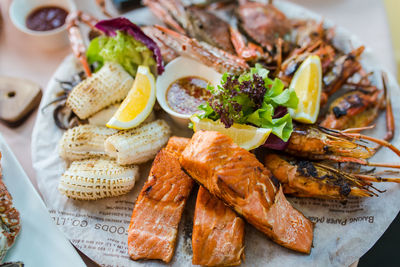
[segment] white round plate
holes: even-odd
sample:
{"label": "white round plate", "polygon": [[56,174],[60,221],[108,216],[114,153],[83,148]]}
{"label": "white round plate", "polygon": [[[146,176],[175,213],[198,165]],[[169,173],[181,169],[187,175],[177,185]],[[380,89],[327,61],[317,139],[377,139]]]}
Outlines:
{"label": "white round plate", "polygon": [[[385,231],[400,209],[400,188],[398,184],[377,184],[377,188],[387,191],[375,198],[349,200],[346,205],[334,200],[319,200],[307,198],[288,198],[295,207],[316,223],[312,250],[310,255],[304,255],[291,251],[273,243],[267,237],[250,226],[246,225],[245,251],[246,257],[243,266],[348,266],[367,252]],[[141,178],[132,192],[124,196],[91,202],[71,200],[60,194],[57,189],[58,182],[64,170],[64,162],[57,156],[57,144],[62,134],[53,121],[51,107],[43,113],[40,112],[33,131],[32,144],[33,163],[37,173],[38,185],[48,208],[56,218],[57,224],[75,246],[92,259],[103,266],[165,266],[159,261],[130,261],[127,251],[127,230],[136,197],[146,179],[150,163],[141,167]],[[194,200],[193,195],[186,208],[181,222],[176,251],[170,266],[191,266],[191,235]],[[70,55],[60,66],[50,81],[43,97],[42,106],[51,101],[59,88],[54,78],[67,79],[78,70],[76,62]],[[285,2],[276,2],[277,7],[290,17],[311,18],[321,21],[321,17],[296,5]],[[344,29],[337,27],[335,40],[338,46],[346,51],[361,45],[360,41]],[[383,68],[377,64],[370,50],[366,49],[361,60],[367,71],[373,70],[375,74],[374,79],[381,88],[380,75]],[[394,162],[400,160],[390,151],[382,149],[374,156],[373,161]],[[147,10],[140,10],[127,16],[135,22],[154,21]],[[374,136],[383,137],[385,132],[385,124],[384,113],[378,118],[376,129],[368,133]],[[400,90],[393,76],[389,74],[389,86],[392,96],[400,95]],[[400,104],[393,101],[397,125],[400,125]],[[175,134],[188,136],[189,132],[180,129],[172,125]],[[399,134],[393,140],[393,145],[400,146]],[[332,22],[325,20],[326,25],[333,26]],[[81,223],[76,223],[77,217]]]}

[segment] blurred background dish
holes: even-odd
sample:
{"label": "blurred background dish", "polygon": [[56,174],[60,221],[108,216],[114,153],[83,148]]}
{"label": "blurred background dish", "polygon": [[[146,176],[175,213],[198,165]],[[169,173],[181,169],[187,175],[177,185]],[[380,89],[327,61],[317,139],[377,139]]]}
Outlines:
{"label": "blurred background dish", "polygon": [[65,18],[67,14],[76,10],[76,6],[72,0],[14,0],[10,6],[9,13],[11,20],[16,27],[16,28],[30,36],[36,48],[56,50],[69,44],[67,32],[67,28],[65,22]]}

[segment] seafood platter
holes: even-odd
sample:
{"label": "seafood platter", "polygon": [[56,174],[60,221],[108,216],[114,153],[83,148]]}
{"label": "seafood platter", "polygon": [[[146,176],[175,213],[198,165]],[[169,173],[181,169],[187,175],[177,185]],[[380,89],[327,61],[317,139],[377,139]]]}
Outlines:
{"label": "seafood platter", "polygon": [[[396,125],[400,107],[389,98],[400,93],[394,78],[376,63],[371,51],[347,31],[298,6],[282,1],[264,3],[245,0],[186,5],[179,0],[144,0],[145,8],[131,12],[128,16],[100,20],[79,11],[68,15],[67,24],[74,55],[67,57],[55,73],[46,90],[32,137],[32,153],[40,191],[55,222],[76,248],[102,266],[194,266],[348,266],[364,254],[379,238],[399,211],[400,151]],[[86,46],[78,23],[90,25],[90,40]]]}

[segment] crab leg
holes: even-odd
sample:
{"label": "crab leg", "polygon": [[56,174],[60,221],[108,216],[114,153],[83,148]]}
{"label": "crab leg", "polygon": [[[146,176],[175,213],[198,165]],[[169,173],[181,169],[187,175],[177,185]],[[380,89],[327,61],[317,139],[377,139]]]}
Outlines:
{"label": "crab leg", "polygon": [[185,31],[179,24],[170,14],[158,1],[150,0],[144,0],[143,2],[158,18],[162,18],[163,22],[178,32],[185,35]]}
{"label": "crab leg", "polygon": [[237,54],[242,58],[247,61],[250,61],[258,58],[257,52],[261,52],[255,49],[260,48],[262,54],[262,48],[254,44],[250,45],[246,46],[245,43],[243,36],[235,29],[231,26],[228,28],[230,29],[231,41],[234,47]]}
{"label": "crab leg", "polygon": [[154,31],[154,36],[164,41],[165,44],[179,54],[185,56],[198,60],[222,73],[226,72],[241,73],[249,67],[245,61],[241,58],[228,53],[222,50],[205,43],[201,43],[196,40],[164,27],[157,25],[156,24],[154,29],[158,29],[158,32]]}
{"label": "crab leg", "polygon": [[105,0],[96,0],[96,3],[100,8],[103,14],[110,18],[113,16],[111,15],[110,14],[106,9],[106,4]]}
{"label": "crab leg", "polygon": [[66,20],[67,22],[67,29],[69,34],[69,38],[73,52],[76,58],[78,58],[82,65],[87,76],[90,77],[92,73],[86,57],[86,48],[83,39],[83,37],[80,31],[78,24],[81,21],[88,25],[93,29],[95,24],[96,24],[98,20],[88,14],[84,13],[80,11],[76,11],[69,14]]}

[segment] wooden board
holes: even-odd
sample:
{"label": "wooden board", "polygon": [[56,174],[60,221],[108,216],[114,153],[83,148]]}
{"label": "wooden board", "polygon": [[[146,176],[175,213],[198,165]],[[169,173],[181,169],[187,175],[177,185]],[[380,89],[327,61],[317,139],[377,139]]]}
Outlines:
{"label": "wooden board", "polygon": [[37,107],[39,104],[42,96],[42,92],[39,85],[35,83],[28,80],[18,78],[10,77],[0,76],[0,120],[4,122],[8,125],[14,127],[20,125],[27,117],[33,109]]}

